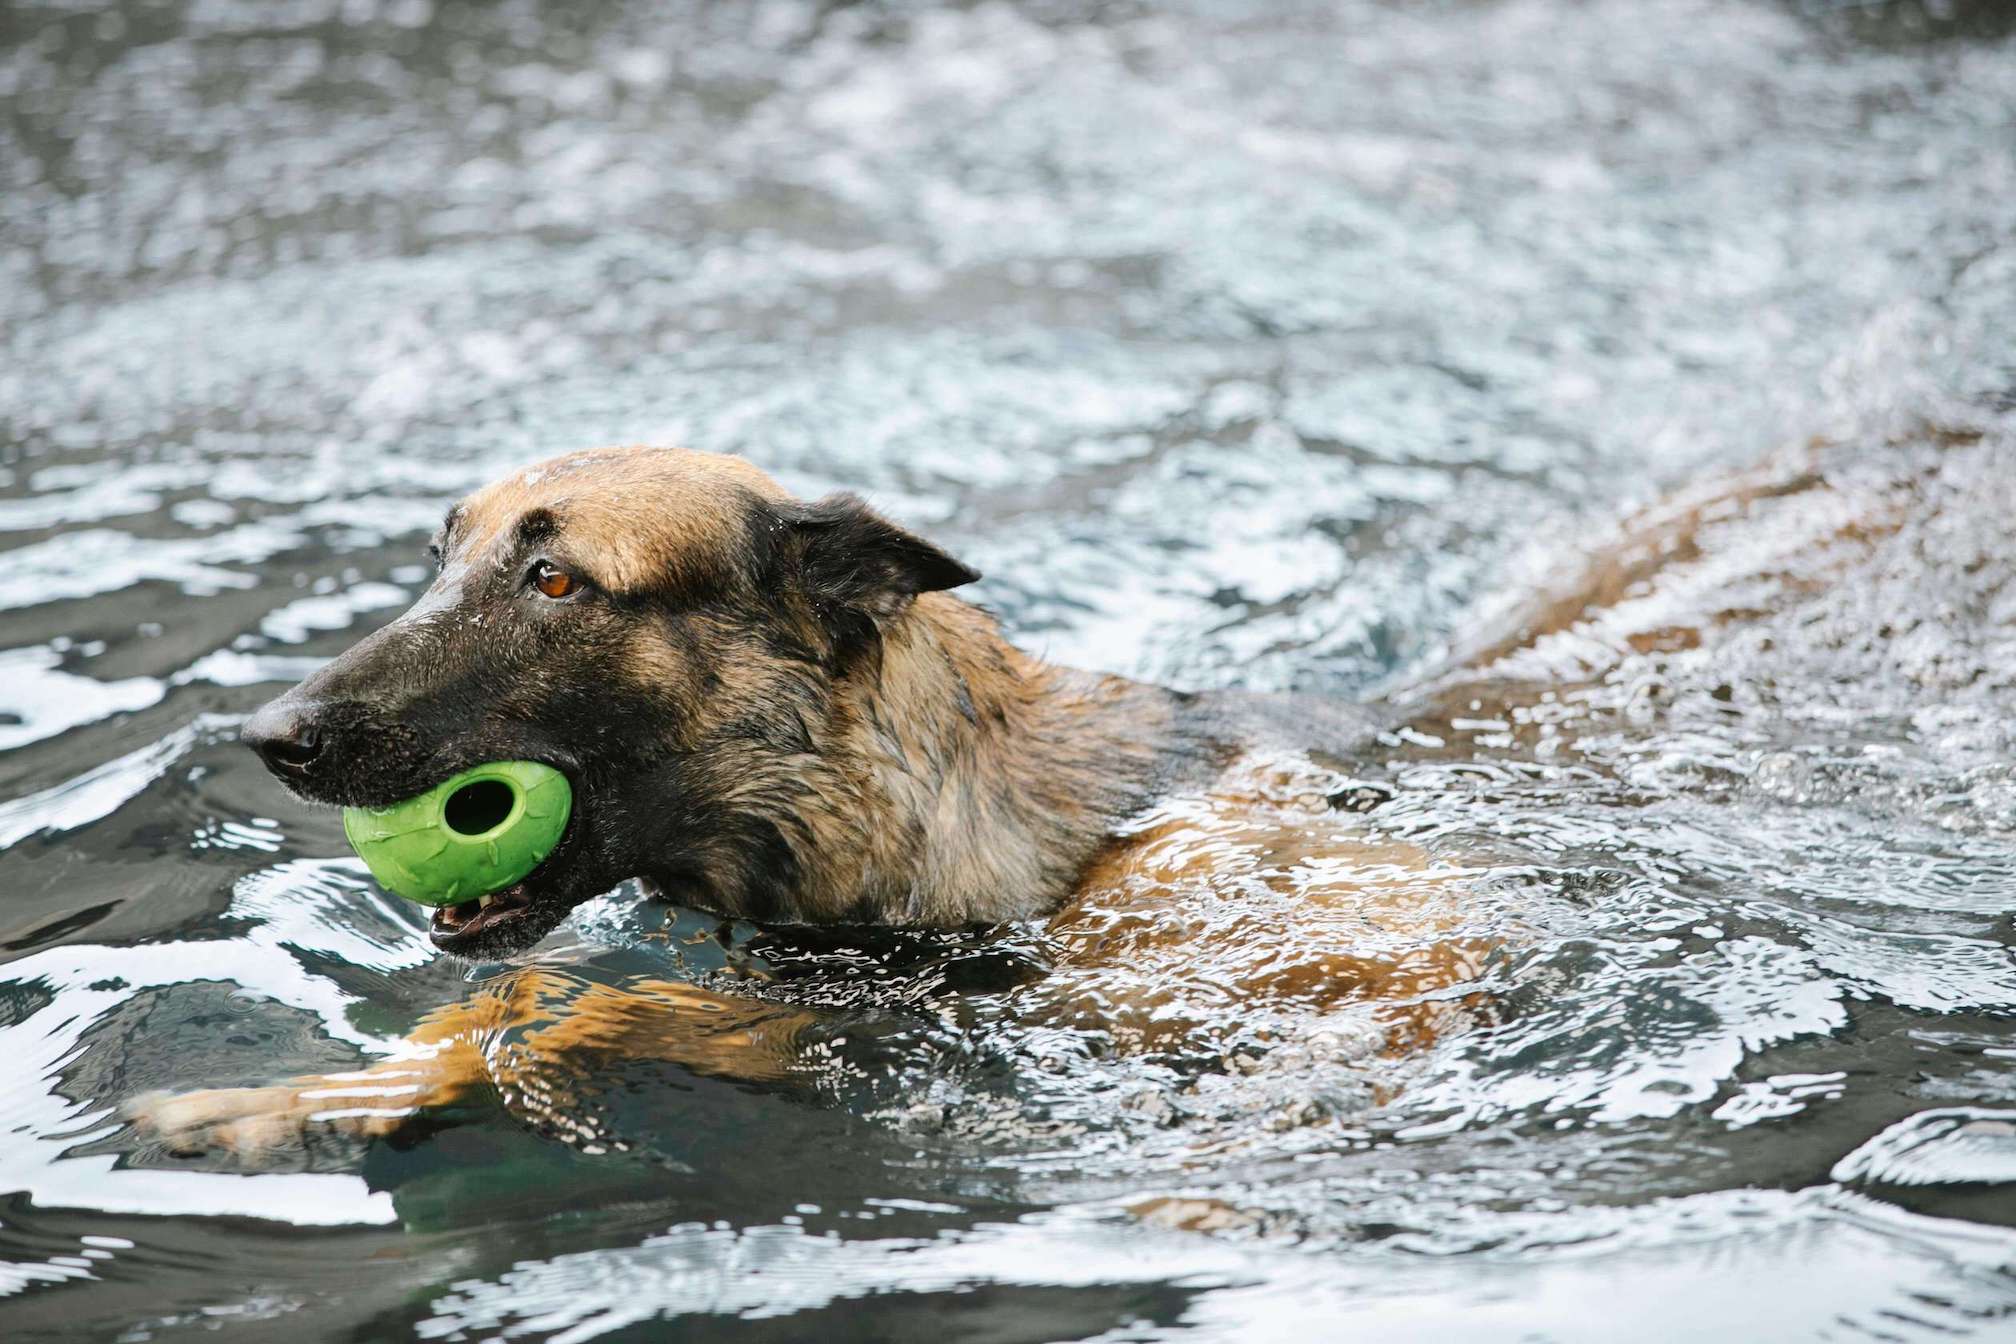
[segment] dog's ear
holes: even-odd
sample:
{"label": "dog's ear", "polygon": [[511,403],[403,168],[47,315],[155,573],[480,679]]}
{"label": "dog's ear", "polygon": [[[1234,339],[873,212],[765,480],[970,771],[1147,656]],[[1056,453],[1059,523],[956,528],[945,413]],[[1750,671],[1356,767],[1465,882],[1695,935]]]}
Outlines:
{"label": "dog's ear", "polygon": [[894,614],[919,593],[955,588],[979,579],[979,573],[927,541],[878,515],[859,497],[845,492],[827,495],[814,502],[789,506],[784,516],[797,555],[797,570],[807,596],[823,618],[849,612],[880,619]]}

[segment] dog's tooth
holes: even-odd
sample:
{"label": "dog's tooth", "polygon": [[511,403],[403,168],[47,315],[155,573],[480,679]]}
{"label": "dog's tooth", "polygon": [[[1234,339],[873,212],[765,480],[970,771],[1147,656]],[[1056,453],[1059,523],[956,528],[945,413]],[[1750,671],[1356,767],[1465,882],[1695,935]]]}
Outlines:
{"label": "dog's tooth", "polygon": [[495,899],[494,895],[484,895],[478,900],[479,909],[488,908]]}

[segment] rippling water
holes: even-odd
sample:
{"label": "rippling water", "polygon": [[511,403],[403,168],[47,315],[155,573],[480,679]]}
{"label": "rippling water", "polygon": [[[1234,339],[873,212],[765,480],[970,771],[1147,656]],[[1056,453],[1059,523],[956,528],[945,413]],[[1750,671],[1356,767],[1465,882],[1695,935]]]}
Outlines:
{"label": "rippling water", "polygon": [[[2016,15],[1984,3],[980,4],[976,6],[203,3],[0,10],[0,1031],[0,1324],[42,1338],[596,1338],[677,1316],[682,1338],[1161,1337],[1593,1338],[1928,1338],[2009,1330],[2016,1307],[2016,424]],[[401,608],[426,580],[419,549],[448,500],[530,456],[608,441],[676,441],[749,455],[799,489],[858,488],[987,572],[978,595],[1049,656],[1180,684],[1391,696],[1389,749],[1365,761],[1302,762],[1304,789],[1368,800],[1323,824],[1430,855],[1497,939],[1468,986],[1479,1020],[1405,1062],[1369,1058],[1349,1019],[1226,1015],[1179,1050],[1118,1051],[1099,1025],[1036,1027],[1055,930],[843,941],[736,929],[614,895],[583,909],[538,955],[589,980],[675,972],[719,990],[815,1005],[851,1024],[829,1074],[803,1087],[740,1088],[667,1070],[615,1070],[593,1104],[626,1153],[588,1152],[480,1105],[400,1143],[321,1142],[263,1165],[165,1154],[115,1118],[130,1095],[355,1066],[487,974],[432,955],[414,909],[373,889],[329,814],[294,805],[232,740],[247,710]],[[1670,564],[1557,637],[1510,639],[1526,600],[1628,535],[1663,537]],[[1233,872],[1169,896],[1207,924],[1265,894]],[[1707,519],[1697,532],[1666,509],[1619,533],[1612,521],[1675,488]],[[1714,480],[1763,461],[1755,505],[1728,504]],[[1207,1002],[1213,965],[1166,988]]]}

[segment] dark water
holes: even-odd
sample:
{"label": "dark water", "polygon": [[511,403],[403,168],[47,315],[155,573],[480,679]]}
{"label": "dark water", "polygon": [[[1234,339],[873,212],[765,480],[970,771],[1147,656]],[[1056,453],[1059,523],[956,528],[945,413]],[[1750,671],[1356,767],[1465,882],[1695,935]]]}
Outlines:
{"label": "dark water", "polygon": [[[0,9],[0,1101],[0,1327],[33,1339],[642,1337],[825,1338],[1943,1338],[2016,1332],[2016,560],[2016,15],[1989,4],[1616,3],[1029,5],[211,3]],[[258,1165],[166,1155],[118,1122],[127,1096],[354,1066],[487,973],[432,956],[415,910],[372,889],[329,815],[290,803],[231,739],[248,709],[403,606],[424,582],[423,538],[457,494],[538,454],[625,440],[744,452],[804,492],[846,485],[954,546],[1018,638],[1058,659],[1181,683],[1365,694],[1410,683],[1636,499],[1813,440],[1843,517],[1800,501],[1727,543],[1728,571],[1667,594],[1681,615],[1755,608],[1740,637],[1580,667],[1574,649],[1446,685],[1387,759],[1356,763],[1393,796],[1371,824],[1452,857],[1523,932],[1486,974],[1492,1021],[1381,1079],[1322,1022],[1290,1050],[1177,1061],[1109,1056],[1097,1036],[1019,1027],[1014,988],[1036,972],[1026,930],[840,948],[788,943],[612,896],[585,908],[537,954],[590,978],[672,973],[855,1014],[830,1079],[766,1091],[655,1070],[615,1070],[596,1109],[626,1153],[590,1153],[482,1106],[371,1148],[332,1139]]]}

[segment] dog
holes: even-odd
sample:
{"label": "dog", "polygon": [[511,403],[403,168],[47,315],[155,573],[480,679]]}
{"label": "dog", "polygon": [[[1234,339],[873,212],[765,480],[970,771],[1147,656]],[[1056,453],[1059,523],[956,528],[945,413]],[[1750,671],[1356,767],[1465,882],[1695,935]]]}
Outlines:
{"label": "dog", "polygon": [[[1576,581],[1513,612],[1443,674],[1370,708],[1301,697],[1185,692],[1047,665],[1007,643],[989,614],[954,595],[976,571],[845,493],[802,502],[744,460],[660,447],[580,451],[504,477],[452,508],[432,546],[439,576],[409,611],[252,716],[243,736],[287,789],[314,803],[382,807],[489,759],[538,760],[567,774],[577,802],[563,838],[537,870],[495,897],[436,911],[429,936],[444,953],[494,960],[525,951],[586,900],[635,878],[647,895],[760,926],[879,925],[942,929],[1024,922],[1040,928],[1046,972],[1017,992],[1018,1015],[1098,1030],[1117,1050],[1188,1051],[1234,1024],[1352,1021],[1366,1057],[1413,1054],[1488,1014],[1478,979],[1518,931],[1516,918],[1485,907],[1461,861],[1370,830],[1362,814],[1380,795],[1353,780],[1352,763],[1421,749],[1428,729],[1485,706],[1527,737],[1547,732],[1556,693],[1594,685],[1626,661],[1711,644],[1722,626],[1787,609],[1811,590],[1811,555],[1838,572],[1888,534],[1860,517],[1891,499],[1824,468],[1821,444],[1679,497],[1627,524]],[[552,967],[522,967],[435,1012],[391,1055],[353,1073],[136,1100],[128,1114],[172,1150],[260,1153],[322,1128],[385,1136],[482,1088],[563,1136],[571,1125],[571,1084],[614,1055],[756,1082],[791,1077],[820,1010],[721,993],[669,977],[604,985]],[[1719,547],[1747,558],[1725,574],[1708,561]],[[1673,610],[1714,614],[1693,624],[1672,623]],[[1799,583],[1759,580],[1773,564]]]}
{"label": "dog", "polygon": [[[1312,698],[1194,694],[1046,665],[1008,644],[988,613],[952,595],[977,573],[846,493],[803,503],[745,460],[674,449],[625,448],[572,453],[495,482],[452,508],[432,546],[439,576],[409,611],[252,716],[242,735],[287,789],[314,803],[382,807],[484,760],[535,759],[567,774],[577,802],[563,837],[537,870],[492,898],[436,910],[429,936],[445,953],[492,960],[528,949],[582,902],[635,878],[649,895],[763,925],[869,924],[953,928],[1045,919],[1053,973],[1027,1006],[1066,1021],[1094,1013],[1132,1049],[1203,1029],[1227,991],[1258,1000],[1391,1001],[1395,1036],[1418,1040],[1447,1014],[1432,994],[1474,972],[1477,950],[1434,941],[1450,879],[1412,847],[1352,838],[1327,800],[1334,775],[1308,764],[1311,750],[1344,760],[1365,752],[1376,725],[1365,711]],[[751,1080],[781,1077],[815,1015],[662,979],[612,989],[547,967],[509,973],[425,1021],[396,1054],[360,1072],[274,1086],[143,1098],[133,1113],[174,1148],[268,1149],[316,1125],[380,1135],[483,1086],[521,1098],[608,1050]],[[1192,880],[1246,871],[1307,953],[1299,958],[1228,920],[1209,955],[1168,915],[1211,896]],[[1159,984],[1109,992],[1115,972],[1134,980],[1145,957],[1166,965]]]}

